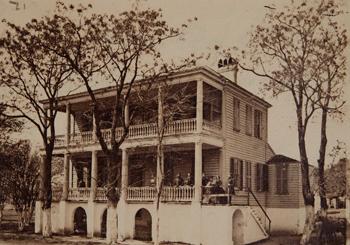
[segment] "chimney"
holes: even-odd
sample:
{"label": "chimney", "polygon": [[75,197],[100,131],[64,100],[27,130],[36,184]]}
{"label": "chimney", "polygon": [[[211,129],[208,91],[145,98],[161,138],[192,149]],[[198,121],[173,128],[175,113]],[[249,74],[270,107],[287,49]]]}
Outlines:
{"label": "chimney", "polygon": [[235,83],[237,83],[238,64],[238,63],[234,58],[230,57],[231,58],[219,59],[218,64],[218,72],[234,82]]}

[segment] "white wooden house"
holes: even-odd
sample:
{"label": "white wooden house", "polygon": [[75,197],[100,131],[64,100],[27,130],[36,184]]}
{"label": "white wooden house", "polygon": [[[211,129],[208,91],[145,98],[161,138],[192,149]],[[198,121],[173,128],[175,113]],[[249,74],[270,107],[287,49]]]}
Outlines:
{"label": "white wooden house", "polygon": [[[168,125],[164,142],[166,151],[165,158],[166,185],[163,189],[160,214],[160,240],[198,244],[244,244],[258,241],[269,237],[270,232],[285,231],[295,233],[300,232],[303,224],[303,208],[301,192],[300,165],[295,160],[275,154],[268,143],[268,110],[271,105],[214,70],[206,67],[190,69],[170,75],[173,82],[191,87],[195,91],[193,99],[194,109]],[[52,209],[53,232],[61,233],[86,232],[87,236],[104,236],[106,228],[106,198],[105,194],[106,174],[106,162],[95,136],[90,110],[90,99],[88,93],[78,93],[59,98],[59,110],[66,113],[66,134],[57,136],[54,154],[64,157],[64,182],[62,194],[54,193],[55,200]],[[130,126],[128,137],[122,145],[120,151],[120,159],[122,167],[122,178],[120,182],[121,201],[118,205],[118,237],[123,238],[151,240],[155,230],[154,210],[155,191],[153,176],[156,176],[155,147],[157,143],[155,124],[149,121],[141,112],[137,121]],[[208,178],[219,176],[222,183],[223,194],[209,194],[202,185],[203,175]],[[184,178],[189,174],[192,184],[175,186],[173,181],[179,173]],[[113,88],[96,90],[98,98],[108,100],[113,94]],[[36,233],[41,230],[40,205],[36,211]],[[234,194],[230,195],[227,188],[230,174],[234,180]],[[110,134],[107,123],[103,132],[103,137],[108,138]],[[134,101],[130,101],[129,108],[133,106]]]}

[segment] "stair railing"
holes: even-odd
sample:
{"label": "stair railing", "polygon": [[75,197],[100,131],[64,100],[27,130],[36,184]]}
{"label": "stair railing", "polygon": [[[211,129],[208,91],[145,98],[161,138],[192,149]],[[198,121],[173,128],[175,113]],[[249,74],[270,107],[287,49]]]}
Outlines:
{"label": "stair railing", "polygon": [[[271,220],[270,218],[263,207],[262,206],[255,195],[249,187],[248,189],[248,193],[249,194],[251,194],[258,205],[267,219],[268,219],[269,224],[268,225],[268,233],[270,236],[271,226]],[[249,206],[249,198],[250,196],[248,195],[248,204]]]}

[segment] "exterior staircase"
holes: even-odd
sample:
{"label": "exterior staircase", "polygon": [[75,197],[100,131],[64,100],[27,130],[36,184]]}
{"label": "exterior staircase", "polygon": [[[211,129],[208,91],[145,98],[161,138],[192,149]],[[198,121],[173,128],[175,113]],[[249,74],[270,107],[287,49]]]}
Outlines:
{"label": "exterior staircase", "polygon": [[249,206],[251,216],[253,217],[260,228],[266,239],[267,238],[269,237],[269,234],[265,227],[265,223],[263,219],[259,214],[257,210],[256,212],[256,209],[250,206],[250,208]]}

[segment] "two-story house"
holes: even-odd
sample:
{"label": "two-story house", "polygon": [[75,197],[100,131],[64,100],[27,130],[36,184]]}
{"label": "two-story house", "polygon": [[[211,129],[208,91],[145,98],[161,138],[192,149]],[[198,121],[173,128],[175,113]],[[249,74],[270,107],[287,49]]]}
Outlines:
{"label": "two-story house", "polygon": [[[167,125],[164,138],[165,152],[165,184],[161,198],[160,223],[160,240],[196,244],[243,244],[255,242],[267,238],[271,231],[279,231],[300,232],[303,222],[303,208],[301,192],[300,166],[297,161],[274,153],[268,142],[268,110],[271,105],[214,70],[206,67],[199,67],[189,70],[185,70],[171,75],[172,83],[189,87],[193,94],[193,107],[189,107],[188,113],[181,115]],[[60,97],[58,109],[66,114],[66,135],[57,136],[54,155],[64,157],[64,180],[63,191],[52,203],[52,219],[53,231],[59,233],[81,233],[91,237],[105,235],[107,206],[105,189],[107,172],[106,161],[95,136],[89,96],[86,92]],[[141,112],[129,129],[128,137],[120,147],[120,159],[122,167],[120,186],[122,209],[118,209],[118,236],[132,239],[151,240],[155,230],[155,197],[154,176],[156,176],[156,129],[155,122],[150,122],[148,116]],[[94,91],[99,99],[108,101],[114,92],[112,87]],[[106,109],[103,131],[103,137],[110,138],[108,109]],[[42,220],[39,204],[36,209],[36,232],[40,232]],[[127,108],[131,108],[138,102],[131,100]]]}

